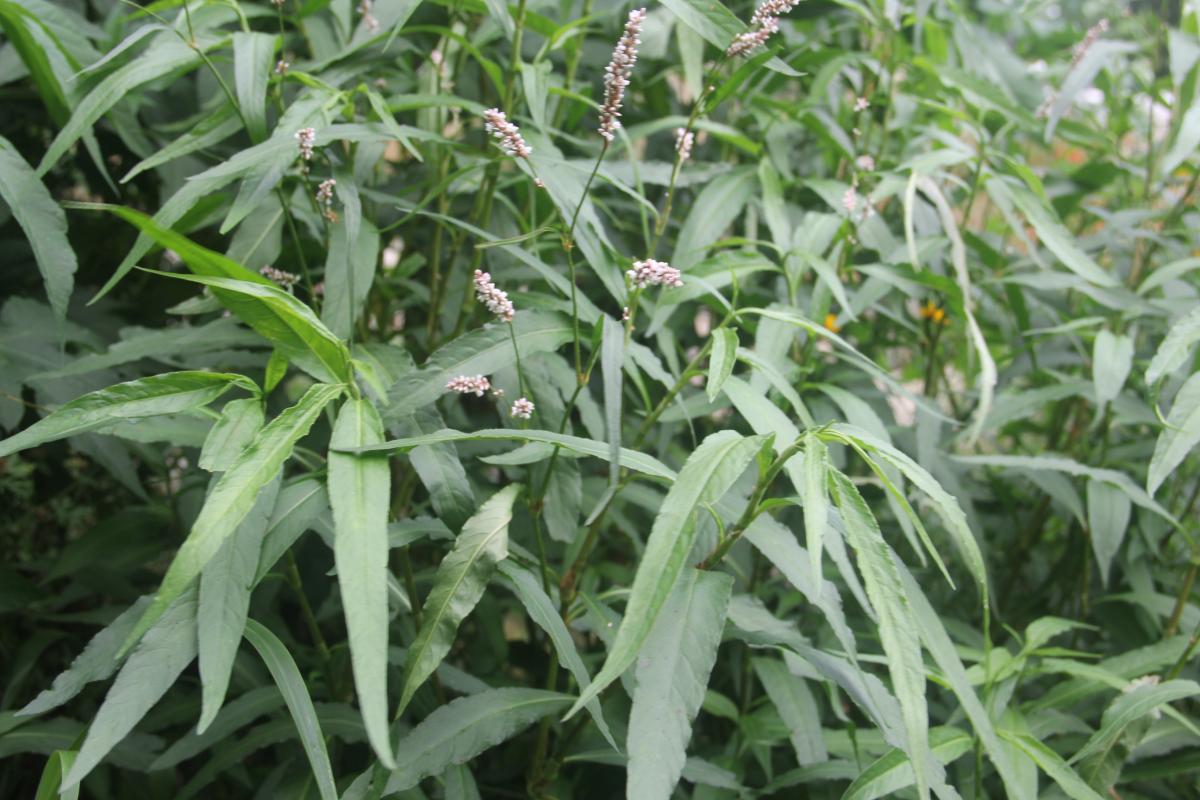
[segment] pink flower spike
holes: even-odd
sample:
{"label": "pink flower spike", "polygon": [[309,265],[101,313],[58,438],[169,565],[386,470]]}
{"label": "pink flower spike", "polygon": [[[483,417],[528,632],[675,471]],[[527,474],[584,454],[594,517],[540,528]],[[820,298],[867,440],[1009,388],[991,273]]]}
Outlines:
{"label": "pink flower spike", "polygon": [[633,285],[639,288],[664,285],[674,287],[679,287],[683,285],[680,271],[672,267],[666,262],[662,262],[650,259],[633,262],[633,268],[627,271],[626,275]]}
{"label": "pink flower spike", "polygon": [[499,289],[491,280],[490,274],[477,269],[474,274],[474,281],[477,300],[486,305],[489,311],[505,322],[512,322],[515,314],[514,306],[508,298],[507,293]]}
{"label": "pink flower spike", "polygon": [[630,10],[624,32],[613,52],[612,57],[605,71],[605,97],[600,116],[599,134],[608,142],[612,142],[615,136],[615,131],[621,127],[620,113],[625,91],[629,84],[629,77],[637,59],[637,50],[640,43],[641,28],[646,18],[646,9]]}
{"label": "pink flower spike", "polygon": [[483,375],[469,376],[461,375],[450,380],[446,385],[446,389],[461,394],[474,394],[478,397],[483,397],[491,387],[489,379]]}
{"label": "pink flower spike", "polygon": [[518,127],[507,119],[506,114],[498,108],[491,108],[484,112],[485,126],[486,130],[496,139],[500,147],[506,154],[515,158],[528,158],[533,151],[524,140]]}
{"label": "pink flower spike", "polygon": [[520,419],[530,419],[535,409],[534,404],[525,397],[521,397],[514,402],[511,408],[510,413],[512,417]]}

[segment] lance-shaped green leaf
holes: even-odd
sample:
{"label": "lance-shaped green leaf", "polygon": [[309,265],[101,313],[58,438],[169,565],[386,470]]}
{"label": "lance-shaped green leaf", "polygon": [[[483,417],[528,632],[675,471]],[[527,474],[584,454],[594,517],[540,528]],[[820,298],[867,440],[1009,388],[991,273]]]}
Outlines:
{"label": "lance-shaped green leaf", "polygon": [[198,245],[183,235],[162,226],[149,216],[125,207],[97,204],[81,205],[80,207],[109,211],[133,225],[157,244],[178,254],[195,277],[164,273],[168,277],[190,280],[210,286],[214,294],[230,311],[271,342],[292,361],[321,380],[347,382],[351,373],[349,353],[342,341],[324,325],[310,308],[257,273],[220,254]]}
{"label": "lance-shaped green leaf", "polygon": [[246,449],[261,429],[265,421],[263,405],[258,397],[229,401],[222,410],[221,416],[208,432],[202,448],[198,463],[201,468],[213,472],[224,472],[235,461],[238,455]]}
{"label": "lance-shaped green leaf", "polygon": [[1101,585],[1106,586],[1111,564],[1125,537],[1132,511],[1130,497],[1117,486],[1090,478],[1087,485],[1087,517],[1092,547],[1101,573]]}
{"label": "lance-shaped green leaf", "polygon": [[234,374],[187,371],[164,374],[113,385],[84,395],[63,405],[28,428],[0,442],[0,458],[42,444],[97,429],[116,422],[153,416],[180,413],[207,405],[236,385],[257,393],[257,386],[247,378]]}
{"label": "lance-shaped green leaf", "polygon": [[584,690],[569,712],[568,717],[576,713],[622,674],[632,664],[681,574],[690,555],[696,537],[695,512],[705,504],[715,503],[722,497],[768,439],[762,436],[744,437],[733,431],[722,431],[708,436],[689,457],[663,502],[653,525],[630,591],[623,620],[604,665],[591,685]]}
{"label": "lance-shaped green leaf", "polygon": [[1032,736],[1001,730],[999,735],[1022,751],[1073,800],[1104,800],[1102,796],[1094,790],[1051,748]]}
{"label": "lance-shaped green leaf", "polygon": [[75,750],[56,750],[50,756],[40,778],[36,792],[35,800],[78,800],[79,788],[78,784],[66,791],[60,794],[61,783],[63,776],[69,772],[78,754]]}
{"label": "lance-shaped green leaf", "polygon": [[196,615],[196,592],[190,590],[177,598],[156,621],[122,667],[104,700],[94,717],[76,760],[62,782],[62,792],[79,784],[132,729],[173,684],[195,657],[197,650]]}
{"label": "lance-shaped green leaf", "polygon": [[201,284],[211,288],[215,296],[235,314],[261,335],[272,342],[288,359],[323,382],[349,382],[352,371],[349,352],[344,342],[326,327],[310,308],[291,294],[275,286],[229,278],[198,275],[191,276],[145,270],[161,276]]}
{"label": "lance-shaped green leaf", "polygon": [[270,630],[251,618],[246,623],[244,635],[262,658],[284,698],[315,776],[318,790],[322,800],[337,800],[338,796],[321,727],[303,679],[292,657],[283,644]]}
{"label": "lance-shaped green leaf", "polygon": [[266,138],[267,132],[266,107],[266,91],[274,53],[276,37],[272,34],[239,32],[233,35],[233,46],[235,87],[239,108],[246,121],[249,134],[253,141],[259,142]]}
{"label": "lance-shaped green leaf", "polygon": [[[329,452],[328,481],[335,530],[334,551],[340,592],[346,621],[352,666],[359,704],[367,734],[380,761],[389,769],[394,768],[388,734],[387,667],[388,621],[387,579],[388,575],[388,542],[387,519],[390,490],[390,472],[386,457]],[[330,442],[334,445],[359,447],[383,440],[383,425],[372,403],[364,398],[346,400],[338,416]]]}
{"label": "lance-shaped green leaf", "polygon": [[298,440],[306,434],[324,407],[342,393],[342,386],[317,384],[309,389],[296,404],[287,409],[260,431],[251,444],[220,478],[207,498],[187,537],[168,569],[154,600],[128,638],[124,648],[131,646],[193,581],[252,509],[260,492],[278,473]]}
{"label": "lance-shaped green leaf", "polygon": [[[855,779],[842,796],[842,800],[874,800],[900,791],[914,784],[914,772],[908,756],[901,750],[893,748],[864,769]],[[938,727],[930,731],[932,750],[935,757],[944,764],[952,762],[970,750],[972,742],[971,736],[960,729],[952,727]]]}
{"label": "lance-shaped green leaf", "polygon": [[67,223],[65,215],[36,174],[7,139],[0,137],[0,195],[23,230],[29,243],[42,276],[51,306],[60,320],[65,318],[77,268],[76,257],[67,239]]}
{"label": "lance-shaped green leaf", "polygon": [[828,448],[816,435],[809,433],[805,437],[802,492],[805,532],[805,539],[809,553],[811,574],[818,587],[822,581],[822,542],[828,518],[828,501],[826,483],[826,477],[829,464]]}
{"label": "lance-shaped green leaf", "polygon": [[41,714],[58,707],[72,699],[89,683],[106,679],[112,675],[120,664],[117,653],[150,602],[150,597],[142,597],[94,636],[65,671],[55,678],[50,688],[43,690],[30,702],[17,712],[17,717]]}
{"label": "lance-shaped green leaf", "polygon": [[[402,375],[389,391],[389,405],[383,414],[386,420],[400,419],[435,401],[446,392],[446,383],[459,375],[489,375],[515,364],[514,346],[507,323],[493,323],[459,337],[436,350],[421,368]],[[536,353],[553,351],[571,338],[573,329],[570,318],[561,315],[535,311],[522,311],[514,318],[512,335],[515,339],[515,348],[526,358]]]}
{"label": "lance-shaped green leaf", "polygon": [[1118,697],[1104,712],[1100,727],[1071,759],[1072,764],[1097,754],[1103,754],[1117,744],[1126,728],[1143,716],[1154,711],[1166,703],[1200,694],[1200,685],[1190,680],[1172,680],[1157,685],[1149,684],[1140,686]]}
{"label": "lance-shaped green leaf", "polygon": [[906,730],[906,750],[915,772],[918,795],[924,800],[929,797],[929,765],[928,716],[925,693],[925,675],[916,623],[891,552],[879,529],[878,524],[855,486],[837,470],[830,472],[834,500],[840,510],[848,542],[855,552],[869,598],[879,618],[879,634]]}
{"label": "lance-shaped green leaf", "polygon": [[[508,580],[517,596],[533,621],[547,633],[554,647],[560,665],[567,669],[580,687],[584,688],[592,682],[589,672],[578,652],[571,634],[550,597],[543,589],[533,572],[511,560],[504,560],[498,568]],[[595,700],[586,707],[598,729],[615,751],[619,749],[602,714],[599,700]]]}
{"label": "lance-shaped green leaf", "polygon": [[[420,446],[445,442],[470,441],[511,441],[538,442],[555,445],[571,452],[607,460],[610,456],[607,443],[585,438],[542,430],[494,429],[484,429],[471,432],[462,432],[450,429],[446,429],[430,434],[402,439],[390,440],[377,445],[361,448],[358,452],[404,452]],[[651,456],[622,447],[620,453],[621,465],[649,476],[671,480],[675,479],[675,472]]]}
{"label": "lance-shaped green leaf", "polygon": [[213,721],[224,700],[249,609],[250,597],[255,584],[262,543],[278,492],[281,479],[278,475],[260,493],[251,511],[219,549],[200,575],[197,621],[199,670],[202,683],[202,709],[196,732],[203,733]]}
{"label": "lance-shaped green leaf", "polygon": [[627,797],[668,800],[683,770],[693,722],[701,706],[720,643],[733,582],[732,576],[716,572],[691,570],[678,583],[641,649],[627,739],[629,758],[627,774]]}
{"label": "lance-shaped green leaf", "polygon": [[609,443],[609,477],[610,485],[615,485],[620,469],[622,406],[622,399],[625,353],[625,343],[624,326],[605,314],[603,321],[601,348],[601,365],[603,381],[606,431]]}
{"label": "lance-shaped green leaf", "polygon": [[385,796],[411,788],[425,777],[438,774],[451,764],[464,764],[488,749],[506,740],[542,717],[560,710],[570,703],[571,697],[556,692],[522,688],[504,688],[488,690],[455,700],[437,709],[401,739],[396,748],[397,768],[391,775],[384,790]]}
{"label": "lance-shaped green leaf", "polygon": [[1173,324],[1157,350],[1145,374],[1146,383],[1152,385],[1165,375],[1173,372],[1185,363],[1194,345],[1200,338],[1200,308],[1196,308]]}
{"label": "lance-shaped green leaf", "polygon": [[780,717],[787,726],[790,740],[800,766],[807,766],[828,760],[828,754],[822,737],[819,710],[805,679],[792,674],[783,662],[777,659],[757,658],[753,662],[754,670]]}
{"label": "lance-shaped green leaf", "polygon": [[1176,395],[1166,421],[1168,426],[1158,436],[1148,471],[1147,492],[1152,496],[1200,441],[1200,372],[1190,377]]}
{"label": "lance-shaped green leaf", "polygon": [[492,495],[464,525],[451,552],[444,558],[437,571],[434,584],[423,608],[422,625],[406,656],[404,681],[398,712],[402,712],[416,691],[436,668],[451,648],[459,625],[477,604],[497,566],[508,555],[508,529],[514,502],[521,488],[520,484],[513,484]]}
{"label": "lance-shaped green leaf", "polygon": [[737,359],[738,339],[736,332],[729,328],[719,328],[712,332],[713,344],[709,362],[709,369],[706,384],[706,393],[710,402],[715,401],[720,392],[723,385],[731,374]]}

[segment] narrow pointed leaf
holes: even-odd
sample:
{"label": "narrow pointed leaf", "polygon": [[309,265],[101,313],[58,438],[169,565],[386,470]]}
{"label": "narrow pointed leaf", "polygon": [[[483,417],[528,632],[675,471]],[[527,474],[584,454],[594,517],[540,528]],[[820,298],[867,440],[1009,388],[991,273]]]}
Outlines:
{"label": "narrow pointed leaf", "polygon": [[732,575],[691,569],[679,583],[663,608],[641,651],[627,739],[629,758],[627,777],[627,796],[655,800],[667,800],[671,796],[683,770],[693,722],[702,704],[720,643],[733,582]]}
{"label": "narrow pointed leaf", "polygon": [[251,593],[255,584],[262,543],[277,495],[281,478],[277,476],[262,490],[250,512],[220,548],[202,572],[200,577],[197,621],[199,668],[202,684],[202,710],[196,731],[203,733],[215,718],[223,703],[247,617]]}
{"label": "narrow pointed leaf", "polygon": [[1168,426],[1159,434],[1148,471],[1147,492],[1152,496],[1200,441],[1200,372],[1190,377],[1176,395],[1166,421]]}
{"label": "narrow pointed leaf", "polygon": [[296,442],[306,434],[324,407],[342,393],[342,387],[318,384],[311,387],[296,404],[284,411],[263,429],[249,446],[220,478],[205,502],[188,536],[169,567],[154,600],[130,635],[125,647],[129,647],[195,579],[254,506],[259,493],[275,476],[289,457]]}
{"label": "narrow pointed leaf", "polygon": [[591,685],[583,691],[567,716],[576,713],[622,674],[634,661],[684,568],[695,540],[695,513],[704,503],[713,503],[720,499],[763,446],[766,437],[743,437],[732,430],[711,434],[691,455],[665,498],[653,525],[627,601],[625,615],[603,667]]}
{"label": "narrow pointed leaf", "polygon": [[922,800],[929,798],[929,763],[928,716],[925,692],[925,676],[916,624],[905,594],[892,553],[883,538],[875,518],[853,484],[839,472],[833,471],[831,478],[834,499],[841,513],[848,542],[855,552],[869,598],[879,618],[879,632],[896,696],[899,701],[907,739],[907,752],[915,770],[917,791]]}
{"label": "narrow pointed leaf", "polygon": [[196,656],[197,649],[196,616],[196,591],[190,590],[177,598],[158,619],[126,661],[94,717],[74,763],[62,782],[63,792],[79,784],[132,729],[167,691]]}
{"label": "narrow pointed leaf", "polygon": [[722,386],[731,374],[737,359],[738,339],[736,332],[730,328],[719,328],[712,332],[713,344],[709,362],[709,369],[706,384],[706,393],[710,402],[714,401],[720,393]]}
{"label": "narrow pointed leaf", "polygon": [[302,677],[291,655],[276,635],[255,620],[251,619],[246,622],[244,636],[258,652],[283,696],[314,774],[321,800],[339,800],[335,785],[324,739],[316,713]]}
{"label": "narrow pointed leaf", "polygon": [[624,327],[614,319],[606,315],[603,319],[603,326],[601,348],[601,364],[604,394],[605,420],[609,446],[608,453],[610,485],[615,485],[620,468],[622,407],[622,399],[625,353],[625,338]]}
{"label": "narrow pointed leaf", "polygon": [[810,433],[805,436],[802,495],[806,542],[810,558],[811,573],[815,582],[820,585],[822,577],[822,541],[826,529],[828,513],[828,501],[826,485],[826,476],[829,464],[828,448],[817,436]]}
{"label": "narrow pointed leaf", "polygon": [[407,654],[404,670],[405,676],[399,707],[402,712],[415,692],[441,662],[452,646],[460,623],[473,609],[481,597],[498,563],[508,556],[508,526],[512,516],[512,507],[521,488],[519,484],[512,484],[493,495],[463,527],[457,538],[453,549],[439,566],[432,589],[423,608],[422,625]]}
{"label": "narrow pointed leaf", "polygon": [[426,776],[438,774],[451,764],[465,764],[478,755],[511,737],[542,717],[565,708],[572,701],[569,696],[550,691],[520,688],[504,688],[488,690],[455,700],[437,709],[399,741],[396,749],[397,767],[390,777],[384,790],[385,795],[411,788]]}
{"label": "narrow pointed leaf", "polygon": [[67,239],[67,223],[65,215],[36,174],[7,139],[0,137],[0,195],[26,235],[45,285],[50,304],[59,319],[65,318],[77,268],[76,256]]}
{"label": "narrow pointed leaf", "polygon": [[[387,685],[388,605],[387,597],[388,553],[387,517],[390,494],[390,471],[386,458],[368,454],[329,453],[329,492],[335,529],[334,553],[358,700],[368,737],[382,765],[394,769],[389,739]],[[383,440],[383,424],[369,399],[348,399],[340,411],[332,433],[331,444],[357,447],[376,443]]]}
{"label": "narrow pointed leaf", "polygon": [[176,414],[207,405],[236,385],[257,392],[257,388],[249,379],[235,374],[200,372],[174,372],[118,384],[86,394],[61,406],[28,428],[0,442],[0,458],[42,444],[97,429],[116,422],[159,415]]}
{"label": "narrow pointed leaf", "polygon": [[799,764],[805,766],[827,761],[828,754],[822,737],[819,710],[805,680],[790,673],[784,663],[776,659],[759,658],[753,661],[754,670],[779,715],[788,728],[789,736]]}

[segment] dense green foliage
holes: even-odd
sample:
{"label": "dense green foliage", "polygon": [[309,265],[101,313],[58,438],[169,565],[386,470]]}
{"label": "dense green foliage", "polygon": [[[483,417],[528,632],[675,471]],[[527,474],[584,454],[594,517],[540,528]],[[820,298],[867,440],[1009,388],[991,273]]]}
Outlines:
{"label": "dense green foliage", "polygon": [[1200,559],[1200,409],[1197,179],[1200,174],[1200,24],[1194,3],[907,0],[658,0],[484,0],[0,0],[0,503],[0,797],[187,798],[848,798],[1192,798],[1200,794],[1200,604],[1191,602]]}

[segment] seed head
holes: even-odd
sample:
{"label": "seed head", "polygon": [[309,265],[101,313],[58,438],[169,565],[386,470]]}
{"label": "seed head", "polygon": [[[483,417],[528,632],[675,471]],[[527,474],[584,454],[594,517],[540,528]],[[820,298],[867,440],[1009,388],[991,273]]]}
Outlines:
{"label": "seed head", "polygon": [[333,199],[333,193],[336,183],[335,179],[330,178],[323,181],[319,184],[316,194],[316,198],[317,202],[326,206],[332,205]]}
{"label": "seed head", "polygon": [[646,9],[630,10],[623,34],[613,51],[612,57],[605,71],[605,97],[600,116],[599,134],[608,142],[613,141],[616,130],[620,128],[620,113],[625,91],[629,84],[629,76],[636,61],[642,26],[646,18]]}
{"label": "seed head", "polygon": [[474,394],[478,397],[483,397],[491,387],[489,379],[482,375],[471,376],[461,375],[450,380],[446,385],[446,389],[460,394]]}
{"label": "seed head", "polygon": [[649,259],[633,262],[633,268],[627,271],[626,275],[633,285],[639,288],[664,285],[678,287],[683,285],[680,271],[672,267],[667,263]]}
{"label": "seed head", "polygon": [[520,419],[530,419],[535,409],[534,403],[524,397],[520,397],[514,402],[511,408],[510,413],[512,417]]}
{"label": "seed head", "polygon": [[531,155],[532,151],[523,138],[517,126],[508,120],[505,113],[497,108],[490,108],[484,114],[486,130],[496,139],[500,147],[506,154],[515,158],[527,158]]}
{"label": "seed head", "polygon": [[502,291],[492,282],[490,274],[477,269],[474,274],[475,291],[478,302],[485,304],[489,311],[505,322],[512,322],[515,313],[515,309],[506,292]]}

